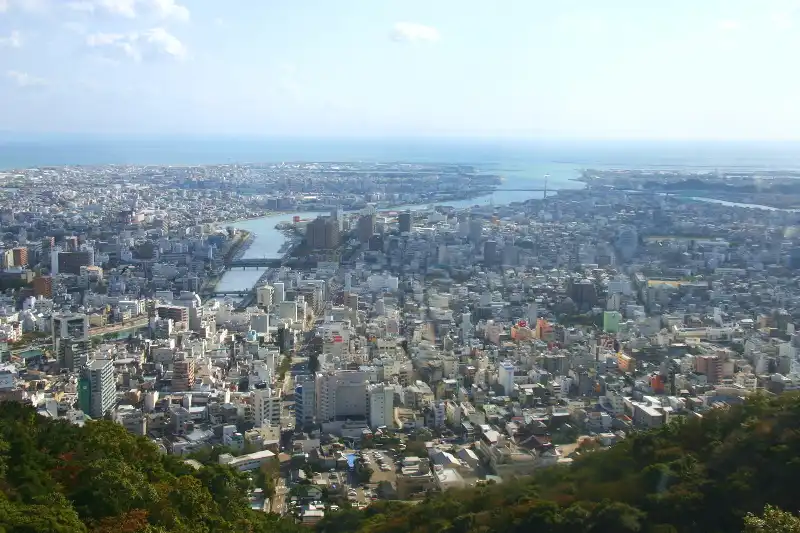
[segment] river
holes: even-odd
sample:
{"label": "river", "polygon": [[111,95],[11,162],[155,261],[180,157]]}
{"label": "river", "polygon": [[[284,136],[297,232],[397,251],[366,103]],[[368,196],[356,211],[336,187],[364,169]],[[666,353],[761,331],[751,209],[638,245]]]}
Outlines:
{"label": "river", "polygon": [[[514,171],[500,170],[490,170],[503,176],[504,181],[500,188],[510,189],[543,188],[545,184],[545,173],[549,176],[547,180],[547,190],[578,189],[585,187],[583,183],[574,180],[579,174],[579,169],[571,164],[547,164]],[[279,258],[282,254],[278,253],[286,240],[285,235],[274,227],[279,223],[291,221],[296,214],[303,219],[311,219],[321,214],[329,215],[329,212],[298,212],[282,214],[235,222],[230,225],[255,233],[255,237],[247,250],[243,254],[242,258]],[[517,191],[499,190],[494,193],[471,199],[446,202],[440,204],[460,208],[466,208],[492,202],[498,206],[543,197],[543,192],[535,191]],[[251,269],[232,269],[225,273],[217,286],[218,291],[249,290],[256,283],[263,273],[263,269]],[[428,208],[429,204],[397,206],[391,210],[419,210]]]}

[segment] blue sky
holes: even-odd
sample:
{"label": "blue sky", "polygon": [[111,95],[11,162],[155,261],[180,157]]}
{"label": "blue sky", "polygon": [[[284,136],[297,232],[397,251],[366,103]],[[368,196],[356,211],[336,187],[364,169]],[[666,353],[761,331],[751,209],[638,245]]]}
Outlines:
{"label": "blue sky", "polygon": [[550,138],[757,139],[800,139],[800,72],[795,65],[800,39],[800,0],[102,0],[0,0],[0,130],[23,132],[350,136],[440,136]]}

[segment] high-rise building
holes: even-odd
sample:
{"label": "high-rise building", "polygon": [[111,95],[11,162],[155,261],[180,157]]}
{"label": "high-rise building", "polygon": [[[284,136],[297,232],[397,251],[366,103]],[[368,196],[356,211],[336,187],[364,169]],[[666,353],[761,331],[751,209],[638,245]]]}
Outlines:
{"label": "high-rise building", "polygon": [[478,218],[473,218],[469,223],[469,239],[473,244],[477,245],[481,241],[483,228],[483,221]]}
{"label": "high-rise building", "polygon": [[171,390],[175,392],[184,392],[192,390],[194,384],[195,374],[195,362],[194,358],[183,355],[179,355],[177,359],[173,363],[173,372]]}
{"label": "high-rise building", "polygon": [[52,277],[48,276],[37,276],[33,281],[33,286],[34,296],[40,297],[51,298],[52,296]]}
{"label": "high-rise building", "polygon": [[484,258],[484,264],[488,265],[492,265],[496,264],[497,260],[498,252],[498,245],[496,241],[492,240],[487,240],[484,244],[483,252]]}
{"label": "high-rise building", "polygon": [[618,235],[616,243],[619,253],[623,260],[630,260],[636,253],[638,246],[638,232],[632,227],[626,227],[621,229]]}
{"label": "high-rise building", "polygon": [[0,250],[0,266],[4,269],[9,269],[14,267],[14,259],[13,252],[10,248],[6,250]]}
{"label": "high-rise building", "polygon": [[371,385],[368,390],[369,398],[369,424],[372,428],[376,428],[384,426],[390,427],[394,427],[394,388],[381,384]]}
{"label": "high-rise building", "polygon": [[273,293],[273,304],[279,304],[284,301],[285,301],[286,297],[285,290],[285,282],[274,282],[273,285],[274,292]]}
{"label": "high-rise building", "polygon": [[14,266],[19,267],[27,267],[29,263],[28,260],[28,247],[16,247],[12,249]]}
{"label": "high-rise building", "polygon": [[112,361],[107,359],[97,359],[90,362],[84,367],[79,385],[79,404],[82,410],[94,418],[101,418],[115,407],[116,401],[116,386],[114,376],[114,366]]}
{"label": "high-rise building", "polygon": [[367,393],[368,377],[367,372],[352,370],[338,370],[327,373],[318,373],[316,379],[317,418],[319,422],[341,421],[349,419],[354,420],[366,420],[368,415],[368,397]]}
{"label": "high-rise building", "polygon": [[340,238],[339,221],[332,217],[327,217],[319,216],[307,225],[306,232],[306,241],[309,247],[313,249],[322,249],[326,250],[333,249],[339,246],[340,242]]}
{"label": "high-rise building", "polygon": [[400,233],[407,233],[411,231],[412,223],[412,218],[410,212],[404,212],[399,214],[398,218],[399,228]]}
{"label": "high-rise building", "polygon": [[175,305],[161,305],[156,308],[156,313],[159,318],[164,319],[171,319],[175,322],[182,322],[188,326],[189,322],[189,311],[187,307]]}
{"label": "high-rise building", "polygon": [[94,252],[91,248],[87,250],[70,252],[54,252],[51,256],[51,265],[54,261],[56,265],[53,273],[59,273],[80,275],[80,266],[94,266]]}
{"label": "high-rise building", "polygon": [[87,362],[90,345],[90,341],[88,333],[89,325],[88,317],[83,314],[60,314],[52,316],[53,350],[61,367],[71,370],[75,370],[81,367]]}
{"label": "high-rise building", "polygon": [[355,312],[358,310],[359,302],[359,297],[357,293],[350,292],[344,295],[344,302],[345,306],[351,311]]}
{"label": "high-rise building", "polygon": [[316,420],[316,389],[313,375],[300,375],[295,378],[295,409],[296,427],[301,428],[315,424]]}
{"label": "high-rise building", "polygon": [[376,218],[375,214],[365,214],[358,219],[357,230],[358,240],[363,244],[367,244],[374,233]]}
{"label": "high-rise building", "polygon": [[274,299],[274,294],[275,290],[273,286],[265,285],[259,287],[256,289],[257,303],[258,306],[268,309],[272,307]]}
{"label": "high-rise building", "polygon": [[59,256],[61,251],[59,247],[53,247],[50,253],[50,275],[54,276],[59,274]]}
{"label": "high-rise building", "polygon": [[255,416],[255,423],[256,427],[261,427],[267,425],[275,427],[280,427],[282,414],[283,398],[281,393],[283,389],[279,388],[272,389],[267,387],[262,389],[257,389],[253,391],[253,404]]}
{"label": "high-rise building", "polygon": [[252,313],[250,317],[250,329],[258,333],[268,334],[269,330],[270,316],[265,313]]}
{"label": "high-rise building", "polygon": [[511,395],[514,383],[514,365],[508,361],[504,361],[499,364],[498,371],[498,383],[503,389],[506,396]]}

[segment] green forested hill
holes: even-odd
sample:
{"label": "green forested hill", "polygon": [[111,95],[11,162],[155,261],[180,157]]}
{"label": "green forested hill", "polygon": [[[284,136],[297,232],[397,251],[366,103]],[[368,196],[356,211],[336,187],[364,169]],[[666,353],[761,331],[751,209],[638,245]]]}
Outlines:
{"label": "green forested hill", "polygon": [[[711,412],[701,420],[670,425],[654,432],[638,434],[608,450],[591,453],[577,460],[573,467],[547,469],[533,479],[436,495],[417,505],[389,502],[377,503],[363,512],[345,510],[331,514],[316,528],[322,533],[516,533],[625,533],[714,532],[800,533],[800,520],[770,508],[761,520],[746,513],[761,514],[768,503],[791,513],[800,510],[800,395],[791,394],[772,399],[756,398],[741,406]],[[249,510],[246,498],[247,479],[225,467],[212,466],[196,471],[175,457],[161,455],[152,444],[109,422],[92,422],[83,428],[37,416],[32,409],[13,403],[0,404],[0,532],[115,532],[292,532],[308,530],[289,521]]]}
{"label": "green forested hill", "polygon": [[67,533],[90,532],[102,533],[167,532],[295,532],[301,529],[292,522],[250,510],[246,498],[247,479],[227,467],[211,466],[196,471],[175,457],[161,455],[147,439],[132,435],[119,425],[104,421],[92,422],[81,428],[62,421],[54,421],[38,416],[33,409],[15,403],[0,403],[0,532],[44,533],[51,532]]}
{"label": "green forested hill", "polygon": [[[743,405],[707,413],[702,420],[673,424],[652,432],[638,434],[608,450],[590,453],[576,461],[574,466],[548,469],[533,479],[436,495],[417,505],[390,503],[374,505],[364,512],[344,511],[318,524],[320,532],[419,533],[623,533],[628,532],[661,533],[679,532],[706,533],[744,531],[747,512],[760,515],[768,503],[791,513],[800,509],[800,396],[793,394],[771,399],[755,398]],[[789,526],[767,525],[751,517],[747,531],[784,532],[800,530],[792,515],[777,515]]]}

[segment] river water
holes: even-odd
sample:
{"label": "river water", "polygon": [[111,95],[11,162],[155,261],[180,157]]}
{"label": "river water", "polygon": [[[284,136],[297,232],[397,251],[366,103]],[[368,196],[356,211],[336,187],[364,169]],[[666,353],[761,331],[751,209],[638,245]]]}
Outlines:
{"label": "river water", "polygon": [[[548,190],[577,189],[583,188],[584,184],[573,180],[579,176],[580,169],[572,164],[549,164],[532,166],[517,170],[490,169],[503,177],[504,181],[500,189],[544,188],[545,182],[544,176],[548,174],[547,183]],[[330,214],[327,212],[299,212],[281,214],[236,222],[231,225],[255,233],[253,241],[242,257],[247,258],[278,258],[282,255],[279,251],[286,240],[285,235],[274,227],[281,222],[290,222],[296,214],[303,219],[311,219],[321,214]],[[491,202],[498,206],[531,199],[542,198],[544,193],[539,191],[523,191],[499,190],[491,194],[467,200],[452,201],[441,204],[458,208],[466,208]],[[263,269],[232,269],[225,273],[217,286],[217,290],[222,291],[246,290],[251,288],[263,274]],[[419,210],[428,208],[430,204],[399,206],[391,210]]]}

